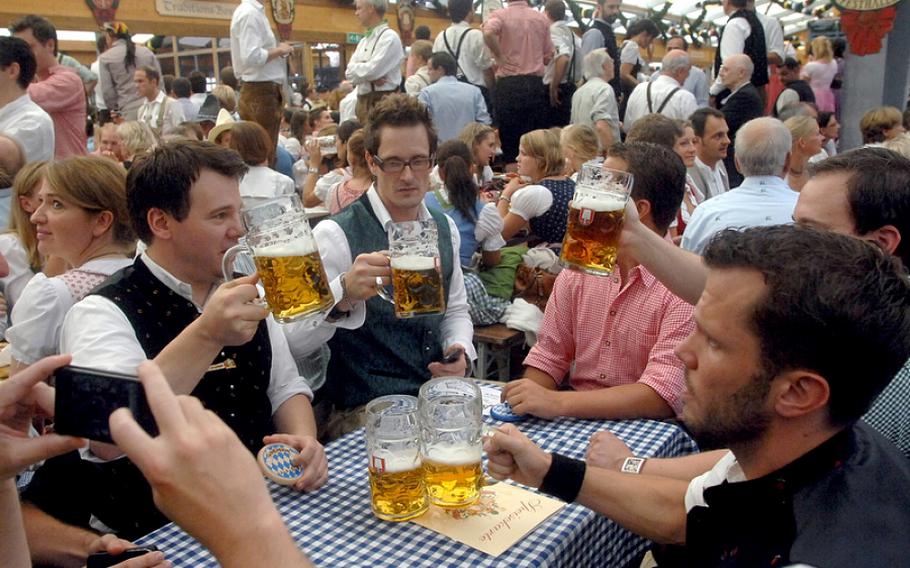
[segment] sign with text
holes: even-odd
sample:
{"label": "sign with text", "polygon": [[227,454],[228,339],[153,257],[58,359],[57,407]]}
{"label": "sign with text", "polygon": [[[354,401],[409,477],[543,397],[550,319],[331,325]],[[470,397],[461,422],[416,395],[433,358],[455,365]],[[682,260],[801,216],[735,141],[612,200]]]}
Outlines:
{"label": "sign with text", "polygon": [[348,32],[346,35],[346,44],[357,44],[364,36],[364,34],[352,32]]}
{"label": "sign with text", "polygon": [[164,16],[195,18],[217,19],[230,20],[237,3],[227,2],[214,2],[199,0],[156,0],[156,9],[159,15]]}

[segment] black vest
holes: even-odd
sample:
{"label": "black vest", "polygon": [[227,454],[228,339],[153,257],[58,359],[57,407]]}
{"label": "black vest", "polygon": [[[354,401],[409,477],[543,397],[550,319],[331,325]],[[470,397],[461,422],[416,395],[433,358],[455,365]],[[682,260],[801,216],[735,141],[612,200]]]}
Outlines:
{"label": "black vest", "polygon": [[[810,85],[805,81],[801,80],[797,80],[784,85],[784,90],[791,89],[797,93],[800,102],[806,102],[815,103],[815,96]],[[776,99],[772,109],[773,116],[778,116],[777,103]],[[777,98],[780,99],[780,93]]]}
{"label": "black vest", "polygon": [[613,88],[616,99],[619,100],[621,94],[620,71],[620,54],[612,27],[600,19],[595,19],[591,26],[596,29],[602,34],[605,48],[613,61],[614,71],[613,79],[609,83]]}
{"label": "black vest", "polygon": [[[739,9],[730,16],[728,22],[736,18],[745,18],[749,24],[751,31],[744,45],[744,54],[750,58],[754,66],[754,70],[751,79],[751,83],[759,88],[769,83],[767,56],[767,48],[763,26],[753,11]],[[715,74],[718,75],[722,64],[720,47],[724,31],[722,28],[718,43],[718,47],[715,53]]]}

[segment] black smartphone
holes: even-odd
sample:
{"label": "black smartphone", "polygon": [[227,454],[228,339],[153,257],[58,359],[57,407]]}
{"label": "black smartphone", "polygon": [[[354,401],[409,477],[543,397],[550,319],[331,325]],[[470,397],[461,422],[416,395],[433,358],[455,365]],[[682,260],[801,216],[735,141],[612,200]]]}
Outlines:
{"label": "black smartphone", "polygon": [[139,557],[158,550],[157,546],[152,545],[129,549],[118,555],[112,555],[106,552],[102,552],[94,553],[88,556],[86,564],[86,568],[107,568],[130,559]]}
{"label": "black smartphone", "polygon": [[464,353],[464,349],[456,349],[449,354],[443,357],[440,361],[444,364],[448,364],[453,363],[461,358]]}
{"label": "black smartphone", "polygon": [[54,429],[56,433],[86,438],[97,441],[112,443],[109,426],[109,416],[115,410],[122,407],[129,408],[137,422],[152,436],[156,436],[159,432],[147,402],[143,388],[137,377],[107,371],[71,366],[67,366],[57,370],[54,375],[55,403]]}

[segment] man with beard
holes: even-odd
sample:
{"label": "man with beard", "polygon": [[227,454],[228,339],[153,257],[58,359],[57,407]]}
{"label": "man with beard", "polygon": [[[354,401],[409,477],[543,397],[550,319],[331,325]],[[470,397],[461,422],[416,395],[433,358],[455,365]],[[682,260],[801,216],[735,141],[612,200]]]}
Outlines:
{"label": "man with beard", "polygon": [[638,458],[627,459],[620,473],[542,451],[508,424],[486,443],[490,474],[499,479],[510,478],[569,501],[577,501],[657,543],[685,544],[684,555],[689,566],[772,566],[796,563],[827,567],[902,564],[910,553],[910,544],[904,532],[910,520],[910,465],[889,442],[858,420],[910,354],[910,284],[899,261],[859,239],[799,226],[776,226],[724,232],[706,248],[707,281],[695,311],[696,331],[676,349],[686,366],[688,389],[681,418],[703,449],[726,448],[730,450],[668,461],[653,469]]}

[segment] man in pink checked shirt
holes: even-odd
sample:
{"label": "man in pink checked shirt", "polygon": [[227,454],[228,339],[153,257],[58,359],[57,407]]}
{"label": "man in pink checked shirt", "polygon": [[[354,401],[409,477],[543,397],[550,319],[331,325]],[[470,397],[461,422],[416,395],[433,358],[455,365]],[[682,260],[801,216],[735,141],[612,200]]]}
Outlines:
{"label": "man in pink checked shirt", "polygon": [[[558,276],[547,305],[537,342],[524,362],[524,377],[507,385],[503,392],[503,400],[508,401],[516,413],[548,418],[559,416],[608,419],[665,418],[676,416],[681,408],[680,396],[684,388],[684,367],[673,351],[693,330],[693,307],[670,292],[649,272],[621,248],[614,273],[611,277],[594,276],[565,269]],[[632,172],[634,176],[632,196],[643,224],[662,236],[677,213],[685,184],[685,167],[676,154],[655,144],[632,143],[613,147],[605,163],[605,167]],[[556,390],[567,382],[571,390]]]}

